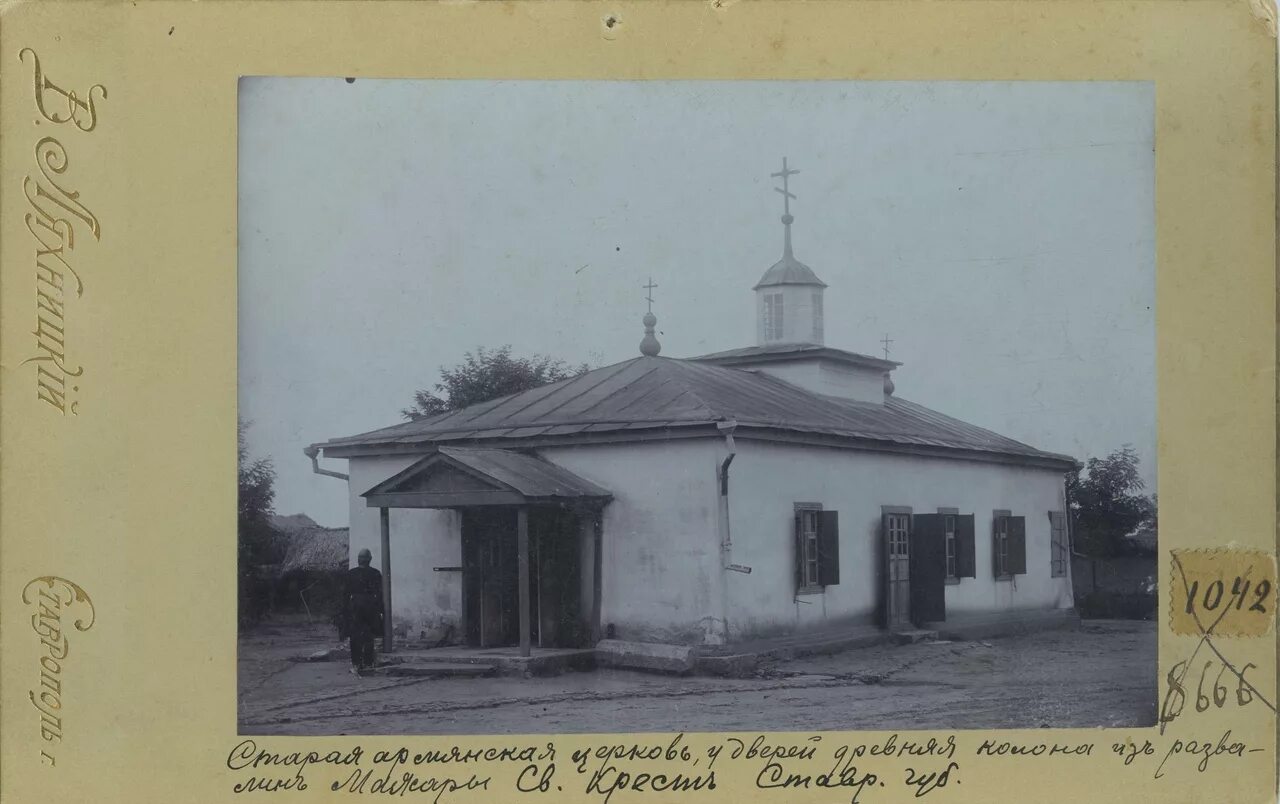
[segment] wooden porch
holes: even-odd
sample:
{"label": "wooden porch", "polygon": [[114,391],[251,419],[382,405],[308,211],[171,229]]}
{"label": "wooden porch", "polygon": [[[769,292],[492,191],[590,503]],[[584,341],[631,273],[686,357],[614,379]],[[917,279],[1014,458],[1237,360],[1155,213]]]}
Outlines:
{"label": "wooden porch", "polygon": [[[514,585],[501,570],[511,546],[503,533],[490,528],[477,548],[474,537],[464,544],[464,566],[449,569],[463,571],[463,631],[470,636],[479,619],[480,644],[485,643],[485,627],[503,629],[502,612],[493,620],[493,604],[486,613],[485,600],[508,601],[513,591],[518,610],[517,635],[519,658],[530,659],[534,645],[530,536],[530,515],[542,517],[547,511],[571,511],[580,525],[578,575],[582,591],[580,609],[588,640],[592,645],[600,636],[602,510],[612,497],[606,490],[532,453],[498,449],[442,447],[362,494],[369,506],[380,510],[381,569],[385,612],[383,642],[385,653],[394,651],[390,509],[395,508],[453,509],[471,513],[470,521],[504,519],[514,510]],[[544,630],[540,607],[544,585],[538,576],[538,634],[541,641]],[[477,575],[474,568],[487,560],[495,571]],[[538,559],[541,563],[544,549],[539,542]]]}

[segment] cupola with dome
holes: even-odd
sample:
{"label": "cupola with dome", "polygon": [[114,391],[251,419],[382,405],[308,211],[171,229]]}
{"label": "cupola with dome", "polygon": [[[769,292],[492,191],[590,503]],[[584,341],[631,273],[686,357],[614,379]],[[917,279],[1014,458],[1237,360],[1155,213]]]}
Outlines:
{"label": "cupola with dome", "polygon": [[784,213],[781,218],[784,228],[784,241],[782,258],[769,268],[755,286],[757,313],[757,343],[761,346],[780,343],[808,343],[821,345],[824,341],[823,308],[823,293],[826,285],[810,267],[796,259],[793,252],[791,227],[794,221],[789,205],[796,196],[789,191],[789,177],[800,172],[789,168],[785,156],[782,170],[771,175],[782,180],[783,186],[775,189],[784,197]]}

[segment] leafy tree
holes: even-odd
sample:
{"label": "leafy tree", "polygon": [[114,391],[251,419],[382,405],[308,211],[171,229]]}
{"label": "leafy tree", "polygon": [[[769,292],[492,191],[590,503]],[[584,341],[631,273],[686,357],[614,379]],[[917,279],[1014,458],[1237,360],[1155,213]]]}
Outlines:
{"label": "leafy tree", "polygon": [[1076,546],[1084,554],[1096,557],[1109,557],[1125,553],[1129,549],[1124,537],[1142,524],[1156,522],[1156,498],[1143,495],[1144,484],[1138,471],[1139,459],[1132,446],[1126,445],[1103,458],[1089,458],[1083,470],[1067,473],[1067,491],[1071,506]]}
{"label": "leafy tree", "polygon": [[478,348],[466,354],[463,361],[451,368],[440,367],[441,381],[434,385],[434,391],[420,390],[415,393],[413,407],[401,410],[405,419],[416,420],[578,376],[591,369],[584,363],[572,368],[562,360],[543,355],[528,357],[513,357],[510,344],[497,349]]}
{"label": "leafy tree", "polygon": [[246,435],[250,423],[242,420],[238,424],[238,523],[239,613],[241,622],[251,622],[258,619],[263,611],[268,590],[259,581],[258,566],[280,560],[281,556],[280,534],[272,525],[275,473],[271,457],[249,458]]}

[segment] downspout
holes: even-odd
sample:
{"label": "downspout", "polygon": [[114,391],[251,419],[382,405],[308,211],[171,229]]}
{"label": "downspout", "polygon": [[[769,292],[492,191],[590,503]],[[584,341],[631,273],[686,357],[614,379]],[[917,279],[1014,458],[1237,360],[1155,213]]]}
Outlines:
{"label": "downspout", "polygon": [[724,422],[717,422],[717,429],[724,435],[727,455],[719,466],[718,479],[719,485],[720,529],[720,544],[726,567],[728,554],[732,544],[728,513],[729,468],[736,455],[736,447],[733,435],[737,426],[736,419]]}
{"label": "downspout", "polygon": [[343,480],[349,480],[349,475],[331,470],[325,469],[319,466],[318,459],[320,448],[314,445],[304,448],[304,452],[310,459],[314,473]]}
{"label": "downspout", "polygon": [[737,426],[736,420],[717,422],[717,429],[724,436],[727,455],[717,464],[717,487],[718,497],[717,518],[720,558],[718,571],[714,573],[714,581],[718,588],[713,599],[718,610],[714,613],[706,638],[708,644],[722,644],[728,640],[729,629],[727,620],[728,602],[728,588],[725,573],[731,571],[750,573],[750,568],[730,563],[731,540],[729,497],[729,469],[736,455],[736,447],[733,436]]}

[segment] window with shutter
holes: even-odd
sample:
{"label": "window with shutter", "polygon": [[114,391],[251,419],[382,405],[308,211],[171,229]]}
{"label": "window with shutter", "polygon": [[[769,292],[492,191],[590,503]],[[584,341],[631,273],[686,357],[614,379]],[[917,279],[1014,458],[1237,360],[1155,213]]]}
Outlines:
{"label": "window with shutter", "polygon": [[820,516],[823,512],[819,503],[795,503],[796,573],[797,589],[801,591],[820,591],[822,586],[820,538]]}
{"label": "window with shutter", "polygon": [[1009,526],[1011,515],[1008,510],[996,510],[993,515],[992,544],[993,576],[998,579],[1010,577],[1009,564]]}

